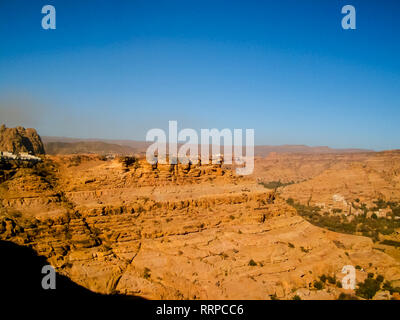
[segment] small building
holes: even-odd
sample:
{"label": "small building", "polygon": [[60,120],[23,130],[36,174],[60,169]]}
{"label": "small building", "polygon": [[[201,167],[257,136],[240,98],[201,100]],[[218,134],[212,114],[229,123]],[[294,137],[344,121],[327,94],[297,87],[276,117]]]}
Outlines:
{"label": "small building", "polygon": [[386,218],[388,214],[392,212],[393,211],[389,208],[381,208],[383,209],[379,209],[378,212],[375,212],[377,216],[377,217],[382,218]]}
{"label": "small building", "polygon": [[6,151],[0,151],[1,158],[4,159],[17,159],[17,155],[14,154],[10,152]]}
{"label": "small building", "polygon": [[42,161],[42,159],[26,152],[22,152],[17,155],[7,151],[0,151],[0,159],[5,160],[18,160],[27,161],[38,162]]}

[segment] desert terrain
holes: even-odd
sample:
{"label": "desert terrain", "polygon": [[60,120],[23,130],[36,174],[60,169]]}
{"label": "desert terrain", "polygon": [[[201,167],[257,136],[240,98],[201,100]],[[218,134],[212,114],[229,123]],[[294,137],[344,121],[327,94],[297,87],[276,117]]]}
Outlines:
{"label": "desert terrain", "polygon": [[[282,152],[256,157],[254,175],[245,177],[238,176],[222,164],[174,165],[151,165],[138,156],[94,154],[44,154],[44,146],[36,132],[28,131],[40,161],[0,160],[0,239],[31,248],[50,262],[58,272],[80,285],[96,293],[129,295],[152,299],[330,299],[348,298],[369,299],[399,299],[400,271],[398,202],[400,197],[400,153],[395,151],[378,153],[366,151],[317,153]],[[2,128],[2,147],[23,152],[25,131],[5,132],[9,128]],[[341,285],[342,269],[346,265],[356,266],[358,290],[344,290]],[[379,286],[370,291],[370,283]]]}

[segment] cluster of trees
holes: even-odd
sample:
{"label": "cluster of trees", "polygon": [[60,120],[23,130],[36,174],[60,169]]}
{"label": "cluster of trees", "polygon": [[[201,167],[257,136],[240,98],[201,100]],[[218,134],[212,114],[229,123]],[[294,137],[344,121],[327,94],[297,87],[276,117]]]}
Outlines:
{"label": "cluster of trees", "polygon": [[373,207],[369,208],[368,208],[366,204],[361,202],[358,198],[352,203],[352,207],[355,209],[359,209],[363,211],[365,215],[369,212],[376,212],[382,209],[390,208],[392,212],[391,216],[395,217],[399,217],[400,215],[400,203],[395,201],[386,201],[382,199],[380,199],[373,201],[374,205]]}
{"label": "cluster of trees", "polygon": [[259,183],[265,187],[265,188],[272,189],[276,189],[280,187],[284,187],[295,183],[294,181],[290,181],[285,183],[286,182],[281,182],[280,180],[278,181],[261,182]]}
{"label": "cluster of trees", "polygon": [[[379,241],[379,235],[389,235],[394,233],[396,228],[400,228],[400,220],[381,218],[376,217],[374,218],[369,218],[365,215],[353,216],[351,221],[344,215],[330,215],[326,213],[325,214],[321,212],[321,208],[314,206],[309,206],[296,203],[292,198],[287,199],[287,203],[295,208],[300,215],[313,224],[320,227],[326,228],[332,231],[350,234],[360,234],[371,238],[375,241]],[[395,209],[398,204],[393,202],[385,202],[385,205],[392,205]],[[383,204],[378,199],[377,205],[382,206]]]}
{"label": "cluster of trees", "polygon": [[319,277],[319,280],[314,281],[313,286],[315,289],[320,290],[324,289],[326,284],[327,286],[328,284],[332,285],[336,285],[338,288],[342,288],[342,286],[341,282],[337,280],[335,275],[331,276],[332,275],[326,275],[324,274]]}
{"label": "cluster of trees", "polygon": [[384,278],[383,276],[379,275],[375,278],[373,273],[369,273],[367,279],[363,282],[362,283],[358,283],[358,287],[356,290],[356,295],[361,297],[365,299],[372,299],[375,295],[381,288]]}
{"label": "cluster of trees", "polygon": [[[382,275],[378,275],[376,276],[372,273],[368,273],[367,278],[362,282],[358,283],[355,291],[356,296],[343,293],[342,292],[338,298],[340,300],[351,300],[358,299],[357,296],[366,299],[372,299],[380,289],[381,290],[389,291],[392,296],[394,292],[400,293],[400,287],[393,287],[391,281],[386,281]],[[325,285],[332,284],[330,285],[335,285],[339,288],[342,288],[341,282],[337,280],[335,276],[325,275],[321,275],[317,281],[314,281],[313,286],[316,290],[321,290],[325,288]],[[357,269],[362,269],[358,265]]]}

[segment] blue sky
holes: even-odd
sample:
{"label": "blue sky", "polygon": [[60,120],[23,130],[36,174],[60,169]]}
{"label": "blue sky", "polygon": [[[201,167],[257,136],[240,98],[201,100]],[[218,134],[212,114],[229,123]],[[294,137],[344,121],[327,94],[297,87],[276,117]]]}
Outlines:
{"label": "blue sky", "polygon": [[[48,0],[44,1],[0,0],[0,122],[10,126],[20,125],[37,128],[41,135],[77,137],[144,140],[149,128],[168,128],[168,120],[177,120],[180,128],[255,128],[255,144],[298,144],[369,148],[378,150],[400,148],[400,46],[399,42],[400,20],[400,1],[376,0],[324,0],[238,1],[206,0],[130,1]],[[357,30],[342,30],[341,25],[341,7],[351,3],[357,11]],[[41,7],[50,3],[56,7],[57,30],[41,29]]]}

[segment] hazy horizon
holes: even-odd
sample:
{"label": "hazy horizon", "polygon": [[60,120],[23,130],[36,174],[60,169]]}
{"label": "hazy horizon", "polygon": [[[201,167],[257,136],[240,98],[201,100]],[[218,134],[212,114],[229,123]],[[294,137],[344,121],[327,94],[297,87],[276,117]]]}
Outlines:
{"label": "hazy horizon", "polygon": [[[119,139],[97,138],[74,137],[68,136],[70,137],[62,136],[64,137],[58,136],[48,136],[44,135],[41,139],[49,140],[45,142],[53,142],[53,140],[59,142],[64,142],[63,139],[65,139],[67,143],[72,140],[81,141],[97,141],[113,143],[121,142],[125,141],[128,142],[149,143],[153,142],[148,142],[144,140],[124,139]],[[325,145],[318,145],[296,144],[255,144],[255,147],[287,147],[285,146],[294,147],[298,146],[300,147],[321,148],[342,149],[349,149],[349,150],[353,149],[357,150],[374,151],[386,151],[384,150],[380,150],[366,149],[354,147],[344,148],[336,148]],[[185,142],[179,142],[179,144],[183,144]]]}

